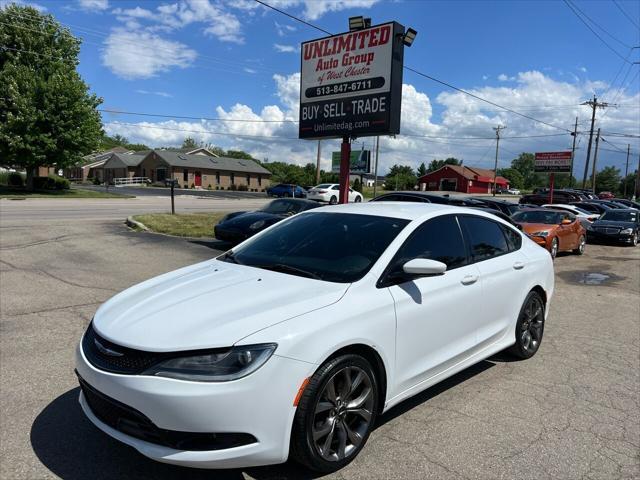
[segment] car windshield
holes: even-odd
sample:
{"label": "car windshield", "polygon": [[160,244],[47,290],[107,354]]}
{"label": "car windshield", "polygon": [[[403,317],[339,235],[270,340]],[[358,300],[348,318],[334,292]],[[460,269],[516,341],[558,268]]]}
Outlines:
{"label": "car windshield", "polygon": [[258,211],[267,213],[280,215],[295,214],[305,210],[305,204],[297,201],[284,199],[279,199],[271,202]]}
{"label": "car windshield", "polygon": [[608,210],[610,211],[605,212],[601,219],[609,221],[632,222],[638,222],[638,212],[628,211],[612,210]]}
{"label": "car windshield", "polygon": [[521,211],[515,214],[512,218],[515,222],[522,223],[556,224],[560,224],[562,219],[562,214],[557,212],[549,211],[531,210],[533,211]]}
{"label": "car windshield", "polygon": [[350,283],[358,280],[364,276],[397,235],[410,221],[403,219],[354,214],[317,212],[299,215],[277,225],[251,241],[218,258],[220,260],[327,281],[341,283]]}
{"label": "car windshield", "polygon": [[574,206],[573,209],[577,212],[581,214],[583,214],[590,215],[591,213],[584,209],[577,207]]}
{"label": "car windshield", "polygon": [[509,204],[507,207],[510,215],[512,215],[519,211],[521,207],[517,204]]}

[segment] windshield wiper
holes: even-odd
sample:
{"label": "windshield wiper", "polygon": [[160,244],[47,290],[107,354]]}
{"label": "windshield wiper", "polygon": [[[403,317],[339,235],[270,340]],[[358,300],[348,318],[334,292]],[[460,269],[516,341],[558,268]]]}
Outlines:
{"label": "windshield wiper", "polygon": [[320,276],[312,272],[296,267],[290,265],[282,264],[269,264],[265,265],[254,265],[255,267],[264,269],[274,271],[285,273],[290,273],[296,275],[302,276],[319,280],[324,280]]}

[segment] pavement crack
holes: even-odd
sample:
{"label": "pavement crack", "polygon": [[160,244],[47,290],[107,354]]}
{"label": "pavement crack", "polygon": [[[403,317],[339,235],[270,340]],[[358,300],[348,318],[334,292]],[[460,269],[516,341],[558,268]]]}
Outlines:
{"label": "pavement crack", "polygon": [[112,292],[117,292],[118,290],[110,288],[104,287],[92,286],[84,285],[67,280],[63,278],[57,276],[45,270],[39,269],[41,270],[35,270],[43,274],[70,286],[81,288],[96,290],[102,290]]}

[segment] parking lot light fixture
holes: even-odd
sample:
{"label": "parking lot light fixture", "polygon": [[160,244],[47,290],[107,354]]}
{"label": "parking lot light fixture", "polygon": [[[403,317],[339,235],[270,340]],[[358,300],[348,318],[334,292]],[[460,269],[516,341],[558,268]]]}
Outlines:
{"label": "parking lot light fixture", "polygon": [[417,31],[416,30],[412,28],[408,28],[402,38],[404,46],[411,47],[417,35]]}
{"label": "parking lot light fixture", "polygon": [[349,30],[352,31],[360,30],[364,28],[365,28],[365,18],[362,16],[357,16],[353,17],[349,17]]}

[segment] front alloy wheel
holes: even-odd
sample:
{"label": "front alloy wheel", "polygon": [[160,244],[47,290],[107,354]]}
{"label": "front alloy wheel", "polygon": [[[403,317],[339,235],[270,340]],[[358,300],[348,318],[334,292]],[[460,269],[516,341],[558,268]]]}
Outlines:
{"label": "front alloy wheel", "polygon": [[583,255],[585,251],[586,245],[586,241],[585,236],[581,235],[578,242],[578,246],[574,251],[575,254],[579,255]]}
{"label": "front alloy wheel", "polygon": [[322,472],[336,471],[352,461],[365,444],[373,425],[376,416],[378,392],[376,378],[368,361],[357,355],[345,355],[328,361],[316,372],[307,385],[299,403],[294,422],[291,444],[291,452],[294,459],[311,469]]}
{"label": "front alloy wheel", "polygon": [[539,293],[531,290],[527,296],[520,312],[515,331],[516,343],[510,350],[512,354],[521,359],[527,359],[532,357],[537,351],[542,340],[544,330],[545,310],[545,305]]}

